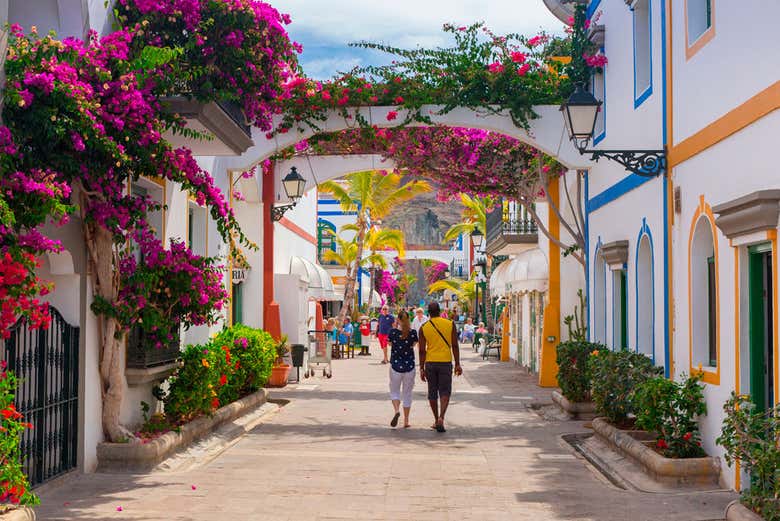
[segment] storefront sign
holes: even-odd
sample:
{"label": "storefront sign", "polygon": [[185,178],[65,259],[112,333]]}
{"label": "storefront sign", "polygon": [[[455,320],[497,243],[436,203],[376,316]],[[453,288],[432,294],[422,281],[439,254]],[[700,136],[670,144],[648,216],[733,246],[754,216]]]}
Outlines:
{"label": "storefront sign", "polygon": [[248,270],[241,268],[234,268],[232,271],[232,284],[240,284],[246,280],[247,272]]}

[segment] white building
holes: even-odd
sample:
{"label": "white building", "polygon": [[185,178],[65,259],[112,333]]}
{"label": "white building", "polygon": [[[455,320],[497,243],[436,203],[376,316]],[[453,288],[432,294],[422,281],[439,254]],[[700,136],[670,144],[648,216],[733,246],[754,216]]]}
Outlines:
{"label": "white building", "polygon": [[[594,142],[597,149],[667,150],[667,174],[649,178],[627,173],[619,164],[604,160],[589,167],[587,196],[589,322],[591,338],[615,348],[625,347],[646,354],[675,379],[702,370],[708,413],[699,421],[706,453],[721,456],[724,450],[715,444],[724,416],[722,406],[732,391],[749,394],[762,409],[780,402],[778,386],[777,235],[780,185],[770,150],[780,130],[780,56],[774,53],[756,55],[756,50],[778,48],[772,22],[780,13],[780,4],[710,0],[591,0],[586,11],[595,22],[590,29],[610,60],[603,73],[593,78],[593,93],[604,102]],[[738,490],[746,482],[737,469],[722,464],[722,481]]]}

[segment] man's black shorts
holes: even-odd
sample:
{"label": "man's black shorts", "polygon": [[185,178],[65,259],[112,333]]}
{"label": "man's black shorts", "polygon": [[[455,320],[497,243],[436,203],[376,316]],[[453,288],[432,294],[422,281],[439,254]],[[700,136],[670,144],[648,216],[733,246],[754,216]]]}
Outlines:
{"label": "man's black shorts", "polygon": [[425,371],[428,388],[428,400],[435,400],[442,396],[450,396],[452,387],[453,364],[450,362],[425,362]]}

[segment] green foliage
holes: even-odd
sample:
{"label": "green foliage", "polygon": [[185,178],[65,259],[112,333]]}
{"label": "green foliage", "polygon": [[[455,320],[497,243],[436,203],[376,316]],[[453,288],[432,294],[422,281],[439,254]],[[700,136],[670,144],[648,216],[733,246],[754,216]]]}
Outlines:
{"label": "green foliage", "polygon": [[13,374],[5,371],[5,361],[0,361],[0,413],[0,506],[5,503],[27,505],[35,505],[39,503],[39,499],[29,491],[29,483],[23,472],[21,464],[21,436],[26,428],[33,428],[30,424],[22,421],[22,416],[16,409],[14,403],[14,392],[17,386],[17,380]]}
{"label": "green foliage", "polygon": [[242,325],[235,325],[222,331],[206,345],[189,345],[183,353],[183,365],[171,379],[168,392],[163,398],[167,418],[177,423],[188,420],[203,414],[209,414],[222,405],[229,403],[258,390],[268,381],[277,352],[277,345],[269,333]]}
{"label": "green foliage", "polygon": [[587,305],[585,296],[582,289],[578,289],[578,294],[580,305],[575,307],[574,313],[565,317],[564,322],[568,329],[569,340],[579,342],[587,342],[587,332],[588,334],[586,313]]}
{"label": "green foliage", "polygon": [[706,455],[701,447],[700,433],[696,417],[706,414],[706,409],[701,382],[701,373],[687,378],[682,382],[676,382],[660,376],[646,380],[637,387],[631,399],[636,416],[636,426],[649,432],[656,434],[658,447],[665,456],[673,458],[684,458],[701,457]]}
{"label": "green foliage", "polygon": [[634,412],[631,402],[631,395],[638,385],[650,378],[662,374],[662,368],[654,366],[651,359],[644,355],[626,350],[616,351],[602,350],[589,357],[588,363],[592,382],[592,397],[598,412],[606,417],[612,423],[618,425],[626,425],[630,413]]}
{"label": "green foliage", "polygon": [[557,380],[564,396],[572,402],[585,402],[591,399],[591,374],[589,360],[592,354],[609,351],[605,345],[579,340],[571,340],[558,345],[556,360],[558,367]]}
{"label": "green foliage", "polygon": [[725,417],[721,435],[715,442],[725,449],[725,459],[730,466],[739,461],[742,469],[751,475],[749,487],[742,492],[741,501],[748,507],[760,515],[767,521],[780,521],[780,404],[767,411],[759,411],[749,397],[732,392],[731,398],[724,404]]}

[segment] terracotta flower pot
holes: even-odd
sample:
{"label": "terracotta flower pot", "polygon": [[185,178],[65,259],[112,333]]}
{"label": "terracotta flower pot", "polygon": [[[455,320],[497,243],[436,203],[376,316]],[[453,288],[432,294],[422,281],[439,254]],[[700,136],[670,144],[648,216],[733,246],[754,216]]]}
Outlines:
{"label": "terracotta flower pot", "polygon": [[270,387],[283,387],[287,385],[289,375],[291,368],[291,366],[287,364],[280,365],[276,365],[272,367],[272,372],[267,385]]}

